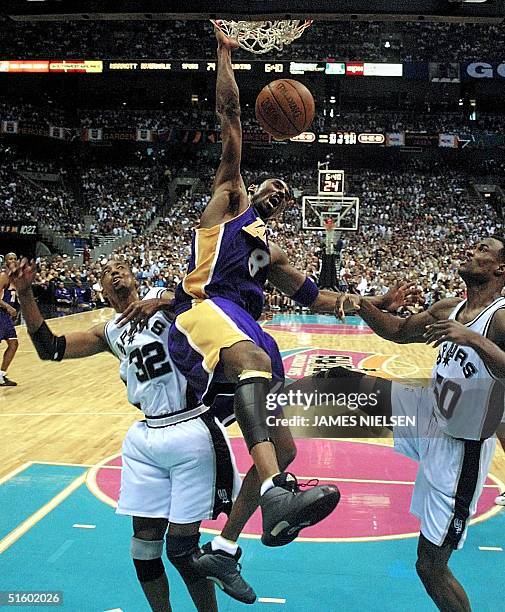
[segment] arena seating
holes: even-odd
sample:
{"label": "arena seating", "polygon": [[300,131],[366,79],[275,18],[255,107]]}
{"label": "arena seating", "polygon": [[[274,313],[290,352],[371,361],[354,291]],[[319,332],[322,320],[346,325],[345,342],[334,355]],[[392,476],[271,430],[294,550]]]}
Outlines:
{"label": "arena seating", "polygon": [[[275,51],[275,57],[300,60],[334,58],[345,60],[408,61],[446,61],[503,60],[502,50],[505,45],[505,33],[502,27],[494,24],[479,23],[351,22],[317,22],[297,41],[280,52]],[[15,59],[56,57],[75,59],[77,55],[89,58],[121,58],[144,59],[184,57],[188,59],[212,58],[216,52],[210,23],[203,21],[193,21],[189,24],[178,22],[122,22],[117,25],[110,22],[80,22],[45,22],[33,23],[13,22],[3,33],[1,48],[4,56]],[[251,57],[239,50],[236,57]]]}

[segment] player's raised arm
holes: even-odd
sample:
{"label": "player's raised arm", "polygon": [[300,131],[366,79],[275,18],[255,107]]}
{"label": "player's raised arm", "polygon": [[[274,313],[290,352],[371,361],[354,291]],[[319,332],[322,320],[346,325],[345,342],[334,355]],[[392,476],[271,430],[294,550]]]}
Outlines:
{"label": "player's raised arm", "polygon": [[234,76],[231,59],[231,52],[238,44],[227,38],[220,30],[216,30],[216,37],[218,41],[217,58],[216,110],[221,126],[222,150],[221,161],[214,180],[212,197],[203,214],[200,221],[200,227],[211,227],[227,220],[240,213],[248,207],[247,193],[240,172],[242,141],[242,132],[240,118],[240,107],[239,92]]}
{"label": "player's raised arm", "polygon": [[27,325],[28,332],[39,356],[43,360],[60,361],[64,359],[84,357],[108,350],[104,332],[104,324],[98,325],[85,332],[75,332],[62,336],[57,336],[52,333],[39,310],[32,291],[32,285],[36,268],[34,261],[30,265],[25,258],[9,275],[17,291],[22,313]]}

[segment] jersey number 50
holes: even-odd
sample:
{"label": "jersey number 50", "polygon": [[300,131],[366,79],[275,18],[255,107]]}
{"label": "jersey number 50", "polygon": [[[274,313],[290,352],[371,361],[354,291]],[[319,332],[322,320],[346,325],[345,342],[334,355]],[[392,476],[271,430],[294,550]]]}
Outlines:
{"label": "jersey number 50", "polygon": [[136,376],[139,382],[143,383],[168,373],[172,371],[171,365],[167,360],[167,356],[164,348],[161,342],[155,341],[133,351],[130,355],[129,361],[135,365],[137,369]]}
{"label": "jersey number 50", "polygon": [[439,411],[445,419],[450,419],[454,413],[457,404],[461,396],[462,392],[460,385],[451,379],[447,379],[437,374],[436,377],[436,383],[434,391]]}

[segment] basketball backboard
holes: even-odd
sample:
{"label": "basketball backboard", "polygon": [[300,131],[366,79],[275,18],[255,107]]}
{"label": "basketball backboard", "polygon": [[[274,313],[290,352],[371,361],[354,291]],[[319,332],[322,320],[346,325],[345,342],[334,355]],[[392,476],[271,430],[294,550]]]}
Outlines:
{"label": "basketball backboard", "polygon": [[346,196],[339,197],[332,195],[308,195],[302,197],[302,229],[311,230],[326,230],[325,221],[332,218],[334,222],[334,229],[338,231],[355,231],[358,229],[359,211],[359,198]]}

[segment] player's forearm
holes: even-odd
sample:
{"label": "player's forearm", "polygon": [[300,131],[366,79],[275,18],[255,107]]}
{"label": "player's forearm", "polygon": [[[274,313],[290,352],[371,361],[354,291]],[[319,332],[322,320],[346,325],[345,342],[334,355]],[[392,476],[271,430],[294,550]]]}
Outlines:
{"label": "player's forearm", "polygon": [[495,377],[505,381],[505,352],[499,348],[496,344],[489,339],[479,334],[472,334],[470,345],[478,354],[484,362],[487,367]]}
{"label": "player's forearm", "polygon": [[338,292],[336,292],[325,290],[320,290],[316,299],[314,303],[310,307],[312,311],[317,313],[324,314],[334,314],[338,300],[342,294]]}
{"label": "player's forearm", "polygon": [[399,343],[403,342],[401,331],[404,320],[387,312],[384,312],[378,308],[376,304],[381,304],[376,298],[362,298],[360,301],[360,307],[359,314],[362,318],[376,334],[387,340]]}
{"label": "player's forearm", "polygon": [[28,332],[33,333],[37,331],[44,321],[35,299],[31,287],[25,291],[18,293],[18,298],[20,305],[22,314],[27,326]]}
{"label": "player's forearm", "polygon": [[236,82],[232,66],[231,57],[231,52],[227,47],[218,46],[218,62],[216,92],[216,113],[221,119],[224,117],[230,118],[240,116],[240,108],[239,91]]}
{"label": "player's forearm", "polygon": [[7,303],[0,299],[0,309],[6,311],[8,310],[10,305],[7,304]]}

